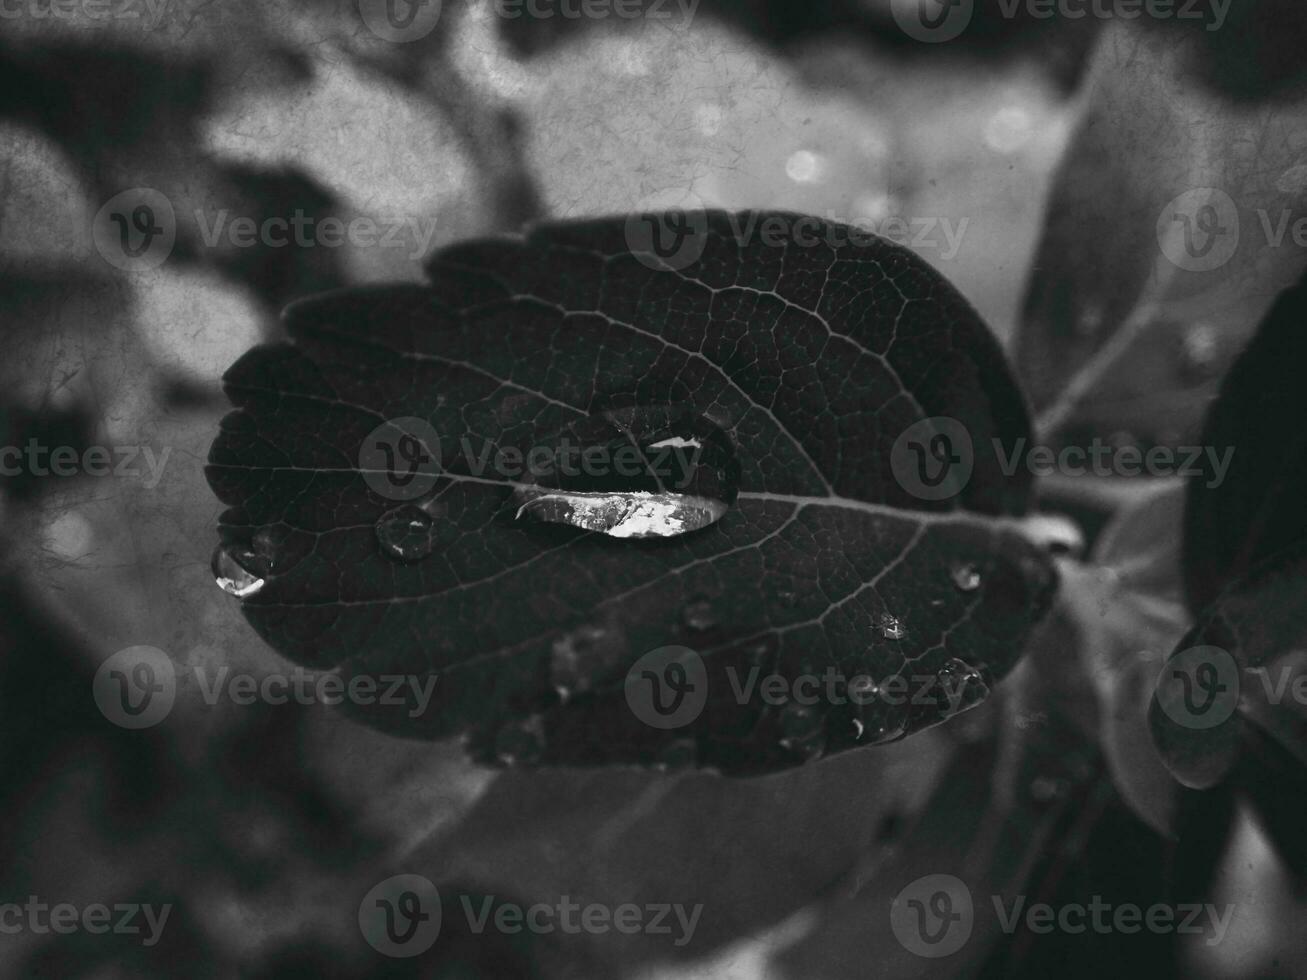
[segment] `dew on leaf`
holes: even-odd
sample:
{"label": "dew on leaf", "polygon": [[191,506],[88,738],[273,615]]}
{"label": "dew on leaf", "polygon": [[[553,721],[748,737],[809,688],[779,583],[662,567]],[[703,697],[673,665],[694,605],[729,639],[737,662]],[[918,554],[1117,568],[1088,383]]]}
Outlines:
{"label": "dew on leaf", "polygon": [[682,613],[683,624],[689,629],[695,631],[705,631],[713,628],[718,623],[710,600],[704,596],[692,600],[687,604]]}
{"label": "dew on leaf", "polygon": [[589,531],[597,531],[616,538],[631,539],[675,537],[710,526],[726,514],[728,506],[721,501],[687,494],[643,492],[568,492],[544,491],[538,488],[525,488],[516,491],[521,502],[516,514],[517,519],[527,516],[542,522],[567,524]]}
{"label": "dew on leaf", "polygon": [[211,561],[211,570],[217,585],[226,592],[238,598],[246,598],[255,594],[265,585],[265,579],[244,566],[258,562],[258,557],[253,551],[220,544],[214,551]]}
{"label": "dew on leaf", "polygon": [[905,625],[895,616],[886,612],[879,615],[876,626],[877,630],[885,639],[896,641],[901,640],[908,634]]}
{"label": "dew on leaf", "polygon": [[805,761],[810,761],[819,757],[825,752],[825,717],[811,707],[791,702],[781,711],[780,720],[781,734],[780,745],[788,751],[799,756]]}
{"label": "dew on leaf", "polygon": [[983,668],[969,664],[959,658],[951,658],[937,672],[937,689],[940,693],[936,706],[941,717],[949,717],[976,705],[988,696],[990,685],[989,679]]}
{"label": "dew on leaf", "polygon": [[953,565],[949,573],[954,584],[961,592],[972,592],[979,588],[981,581],[981,575],[974,563],[961,563]]}
{"label": "dew on leaf", "polygon": [[384,553],[390,558],[404,562],[418,561],[430,554],[434,544],[435,522],[427,512],[412,504],[404,504],[383,514],[375,524],[376,537]]}
{"label": "dew on leaf", "polygon": [[868,744],[876,744],[895,740],[903,736],[907,729],[909,718],[909,707],[905,697],[881,702],[874,713],[869,716],[864,714],[865,730],[859,733],[861,738],[865,734]]}

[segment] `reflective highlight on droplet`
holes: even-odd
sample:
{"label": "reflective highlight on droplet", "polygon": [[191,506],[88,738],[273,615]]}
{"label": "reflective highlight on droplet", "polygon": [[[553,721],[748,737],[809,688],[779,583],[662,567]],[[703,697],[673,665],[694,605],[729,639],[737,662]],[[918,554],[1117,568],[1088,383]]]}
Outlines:
{"label": "reflective highlight on droplet", "polygon": [[385,513],[377,521],[374,528],[377,539],[384,553],[390,558],[404,562],[416,561],[426,557],[432,551],[434,540],[434,520],[426,511],[413,504],[404,504]]}
{"label": "reflective highlight on droplet", "polygon": [[895,641],[902,640],[907,634],[906,626],[896,617],[889,613],[880,613],[876,625],[877,630],[885,639]]}
{"label": "reflective highlight on droplet", "polygon": [[981,584],[981,574],[975,565],[971,563],[960,563],[953,566],[950,571],[950,576],[956,588],[963,592],[972,592],[978,589]]}
{"label": "reflective highlight on droplet", "polygon": [[241,551],[231,546],[219,545],[214,551],[211,561],[211,570],[217,585],[226,592],[238,598],[247,598],[257,593],[265,585],[265,579],[257,575],[242,565],[238,555],[248,564],[253,563],[256,557],[252,551]]}
{"label": "reflective highlight on droplet", "polygon": [[517,499],[521,502],[516,513],[517,518],[529,517],[542,522],[566,524],[590,531],[597,531],[616,538],[663,538],[676,536],[705,528],[721,519],[729,509],[724,502],[697,496],[669,493],[635,492],[561,492],[530,488],[517,490]]}

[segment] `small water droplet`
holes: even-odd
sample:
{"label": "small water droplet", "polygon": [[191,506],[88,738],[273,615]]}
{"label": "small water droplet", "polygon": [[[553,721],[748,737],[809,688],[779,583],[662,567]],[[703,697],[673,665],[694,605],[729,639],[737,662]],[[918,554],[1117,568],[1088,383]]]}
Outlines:
{"label": "small water droplet", "polygon": [[777,600],[783,607],[790,608],[794,606],[797,602],[798,597],[796,591],[792,589],[783,589],[777,592]]}
{"label": "small water droplet", "polygon": [[429,514],[416,505],[409,503],[395,508],[382,515],[375,524],[376,537],[384,552],[388,557],[404,562],[417,561],[429,555],[434,545],[435,522]]}
{"label": "small water droplet", "polygon": [[770,640],[762,640],[751,644],[745,648],[744,654],[748,662],[752,665],[760,665],[767,661],[773,652],[772,644]]}
{"label": "small water droplet", "polygon": [[500,763],[506,766],[534,764],[542,758],[546,743],[541,716],[535,715],[520,722],[503,727],[496,733],[494,750],[496,757]]}
{"label": "small water droplet", "polygon": [[865,726],[863,722],[855,718],[852,722],[855,740],[861,738],[865,730]]}
{"label": "small water droplet", "polygon": [[825,716],[811,707],[791,702],[782,709],[780,717],[781,736],[780,745],[786,750],[801,757],[805,762],[820,757],[825,752]]}
{"label": "small water droplet", "polygon": [[866,705],[875,699],[879,693],[878,685],[872,677],[866,674],[859,674],[849,680],[847,686],[847,698],[856,705]]}
{"label": "small water droplet", "polygon": [[988,696],[990,684],[983,667],[973,666],[958,658],[951,658],[937,672],[937,685],[936,710],[941,717],[949,717],[976,705]]}
{"label": "small water droplet", "polygon": [[953,566],[950,571],[951,578],[955,586],[962,592],[972,592],[979,588],[981,581],[981,574],[974,563],[960,563]]}
{"label": "small water droplet", "polygon": [[907,634],[906,628],[902,621],[886,611],[878,616],[876,627],[878,631],[885,639],[895,641],[902,640]]}
{"label": "small water droplet", "polygon": [[863,713],[866,723],[864,732],[859,737],[865,736],[868,743],[875,744],[893,741],[901,737],[907,729],[910,713],[906,694],[890,700],[885,699],[878,702],[874,711],[869,714]]}
{"label": "small water droplet", "polygon": [[214,551],[211,561],[211,570],[217,585],[226,592],[238,598],[245,598],[256,594],[264,585],[265,579],[252,572],[241,563],[250,564],[257,562],[258,557],[253,551],[220,545]]}
{"label": "small water droplet", "polygon": [[692,738],[678,738],[667,744],[657,753],[655,767],[661,771],[694,767],[698,762],[698,749],[697,742]]}
{"label": "small water droplet", "polygon": [[712,606],[711,600],[705,597],[698,597],[687,604],[682,613],[683,624],[689,629],[695,631],[705,631],[713,628],[717,622],[716,616]]}

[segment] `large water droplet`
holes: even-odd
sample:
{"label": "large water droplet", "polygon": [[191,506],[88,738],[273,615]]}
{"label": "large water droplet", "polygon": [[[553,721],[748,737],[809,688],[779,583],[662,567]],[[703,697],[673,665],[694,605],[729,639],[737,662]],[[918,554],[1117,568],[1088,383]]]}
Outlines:
{"label": "large water droplet", "polygon": [[264,585],[265,579],[249,570],[245,565],[257,565],[259,557],[253,550],[239,548],[229,545],[219,545],[212,555],[211,568],[216,584],[226,592],[238,598],[245,598],[256,594]]}
{"label": "large water droplet", "polygon": [[951,578],[955,586],[962,592],[974,592],[981,584],[981,575],[976,565],[972,563],[960,563],[952,566],[950,573]]}
{"label": "large water droplet", "polygon": [[886,639],[895,641],[902,640],[907,634],[907,629],[901,620],[886,611],[878,616],[876,624],[877,631]]}
{"label": "large water droplet", "polygon": [[738,492],[740,469],[733,442],[718,425],[686,408],[636,406],[610,410],[574,422],[542,443],[555,447],[557,463],[532,471],[537,482],[515,489],[516,516],[549,523],[561,523],[619,538],[671,537],[695,531],[715,523],[727,513]]}
{"label": "large water droplet", "polygon": [[435,532],[434,521],[428,513],[414,504],[404,504],[383,514],[375,524],[376,537],[384,553],[390,558],[404,562],[417,561],[429,555],[433,547]]}
{"label": "large water droplet", "polygon": [[709,526],[725,515],[729,507],[720,501],[688,495],[640,492],[622,493],[572,493],[544,492],[533,490],[519,490],[519,499],[528,498],[518,509],[517,517],[529,516],[545,522],[569,524],[585,530],[601,532],[613,537],[634,539],[677,536]]}

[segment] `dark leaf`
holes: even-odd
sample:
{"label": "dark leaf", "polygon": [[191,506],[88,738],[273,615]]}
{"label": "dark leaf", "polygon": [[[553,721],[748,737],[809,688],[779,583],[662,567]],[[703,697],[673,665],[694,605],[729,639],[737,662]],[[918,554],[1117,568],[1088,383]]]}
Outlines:
{"label": "dark leaf", "polygon": [[1233,446],[1234,452],[1227,474],[1209,472],[1189,481],[1185,516],[1184,565],[1187,597],[1193,611],[1205,609],[1228,584],[1246,576],[1252,567],[1307,536],[1307,395],[1301,376],[1307,365],[1307,280],[1280,296],[1254,338],[1223,381],[1220,397],[1209,412],[1201,442],[1220,453]]}
{"label": "dark leaf", "polygon": [[755,780],[723,780],[707,774],[664,774],[627,770],[512,771],[502,774],[456,828],[413,854],[408,863],[427,874],[464,878],[491,892],[516,891],[529,901],[555,901],[559,895],[580,896],[613,907],[626,903],[668,902],[702,910],[691,940],[678,946],[666,935],[577,937],[609,961],[605,976],[628,975],[636,963],[673,957],[699,960],[724,946],[776,924],[842,883],[867,856],[885,850],[879,834],[885,823],[912,818],[926,801],[955,748],[942,730],[874,752],[849,753],[825,763]]}
{"label": "dark leaf", "polygon": [[[209,481],[225,504],[223,543],[251,572],[244,613],[272,646],[298,662],[351,675],[439,674],[430,707],[369,711],[369,720],[403,734],[435,737],[470,731],[477,757],[546,763],[647,762],[761,772],[922,729],[977,701],[1010,668],[1053,589],[1052,568],[1014,523],[1029,498],[1029,474],[1004,475],[1001,459],[1028,430],[1024,409],[995,342],[962,296],[906,249],[847,228],[790,215],[710,213],[682,244],[703,253],[677,272],[638,243],[641,221],[670,223],[665,215],[542,226],[523,239],[465,243],[435,255],[430,283],[334,293],[293,306],[286,319],[294,344],[254,349],[225,376],[235,405],[210,453]],[[732,693],[753,672],[795,679],[832,669],[882,685],[894,677],[937,692],[911,705],[900,695],[864,703],[771,704]],[[625,445],[642,461],[634,476],[530,476],[509,468],[539,446],[551,451],[579,439],[606,452]],[[690,682],[694,716],[660,728],[640,722],[627,700],[627,670],[645,654],[649,685],[635,672],[630,699],[657,697],[654,682]],[[662,447],[703,453],[662,471],[650,452]],[[604,494],[663,511],[636,520]],[[916,460],[935,487],[921,483],[907,448],[951,457]],[[476,471],[485,451],[503,451],[502,466]]]}
{"label": "dark leaf", "polygon": [[1203,63],[1201,31],[1157,31],[1119,20],[1103,31],[1087,84],[1086,111],[1070,143],[1050,195],[1044,227],[1028,286],[1016,349],[1017,370],[1032,399],[1040,436],[1058,444],[1083,445],[1095,437],[1145,449],[1191,445],[1217,381],[1278,293],[1303,272],[1302,252],[1292,245],[1292,227],[1307,196],[1301,161],[1305,145],[1298,104],[1263,108],[1222,100],[1195,78]]}
{"label": "dark leaf", "polygon": [[1155,830],[1167,834],[1174,832],[1182,788],[1164,767],[1148,737],[1147,715],[1158,672],[1190,621],[1179,597],[1179,531],[1183,500],[1183,484],[1174,481],[1156,486],[1117,516],[1102,533],[1088,566],[1072,565],[1063,570],[1059,605],[1039,631],[1039,640],[1032,643],[1031,663],[1062,683],[1055,700],[1062,711],[1077,705],[1087,717],[1086,728],[1100,743],[1110,776],[1126,803]]}
{"label": "dark leaf", "polygon": [[1303,648],[1307,637],[1307,587],[1307,550],[1299,546],[1274,557],[1217,598],[1178,646],[1159,678],[1149,717],[1153,739],[1169,769],[1185,784],[1202,790],[1223,781],[1238,761],[1249,721],[1267,726],[1292,758],[1307,759],[1302,716],[1307,707],[1294,683],[1300,672],[1297,658],[1288,655]]}

